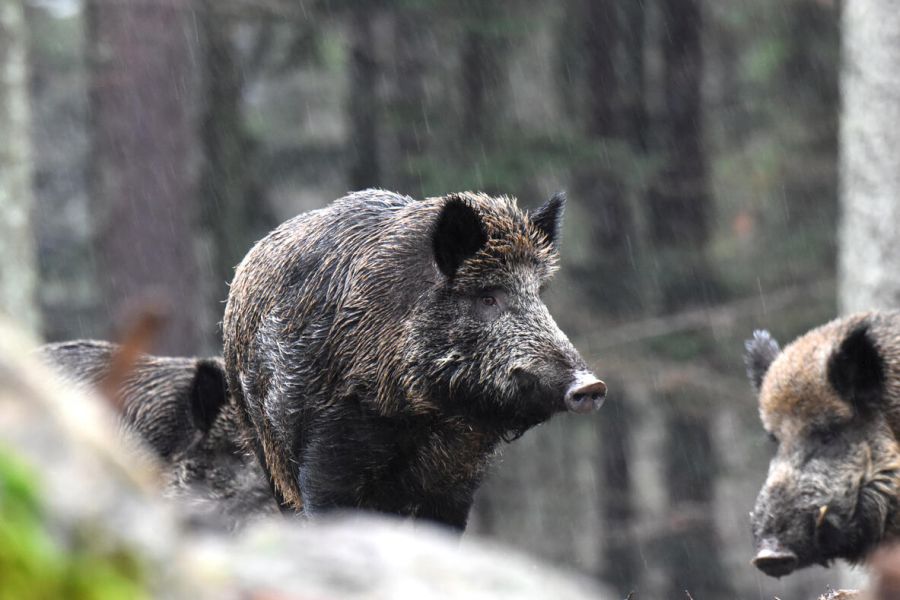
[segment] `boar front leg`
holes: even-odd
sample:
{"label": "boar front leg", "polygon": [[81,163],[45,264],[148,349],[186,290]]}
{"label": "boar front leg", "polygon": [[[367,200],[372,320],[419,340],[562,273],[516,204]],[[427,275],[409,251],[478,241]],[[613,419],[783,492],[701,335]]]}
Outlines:
{"label": "boar front leg", "polygon": [[385,479],[402,467],[398,463],[397,431],[391,425],[350,403],[321,412],[306,428],[306,441],[301,452],[299,472],[299,482],[305,515],[311,516],[335,509],[365,509],[398,514],[403,512],[403,490],[395,488],[386,493]]}

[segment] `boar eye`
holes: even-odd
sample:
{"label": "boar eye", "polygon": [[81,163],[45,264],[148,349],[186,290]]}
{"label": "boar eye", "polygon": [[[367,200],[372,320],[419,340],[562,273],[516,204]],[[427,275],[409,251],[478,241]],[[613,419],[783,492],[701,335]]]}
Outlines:
{"label": "boar eye", "polygon": [[492,320],[500,316],[507,308],[507,297],[503,291],[498,289],[489,289],[480,291],[473,296],[474,305],[474,311],[477,318],[486,321]]}
{"label": "boar eye", "polygon": [[839,427],[835,425],[830,425],[814,431],[816,436],[821,443],[827,444],[834,442],[841,432]]}
{"label": "boar eye", "polygon": [[778,439],[773,432],[766,432],[767,437],[769,441],[777,445],[779,443]]}

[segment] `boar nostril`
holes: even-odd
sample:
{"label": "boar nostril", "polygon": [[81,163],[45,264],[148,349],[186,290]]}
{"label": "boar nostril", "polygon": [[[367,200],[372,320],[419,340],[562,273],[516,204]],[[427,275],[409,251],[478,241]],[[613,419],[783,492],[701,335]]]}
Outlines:
{"label": "boar nostril", "polygon": [[762,545],[756,556],[751,562],[755,566],[766,574],[773,577],[780,577],[789,574],[795,570],[799,561],[796,554],[783,546],[779,542],[772,540],[765,540]]}
{"label": "boar nostril", "polygon": [[572,412],[581,413],[585,413],[599,409],[602,405],[605,399],[607,391],[607,387],[605,383],[588,373],[581,372],[577,374],[574,383],[570,386],[565,395],[565,403],[568,410]]}

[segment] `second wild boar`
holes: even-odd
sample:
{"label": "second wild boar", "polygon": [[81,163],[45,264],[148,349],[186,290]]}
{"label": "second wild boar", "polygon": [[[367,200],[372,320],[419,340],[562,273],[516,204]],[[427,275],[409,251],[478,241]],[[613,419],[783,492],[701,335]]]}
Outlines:
{"label": "second wild boar", "polygon": [[767,332],[759,331],[747,343],[747,371],[759,395],[759,408],[763,426],[778,447],[751,517],[757,553],[753,563],[768,575],[779,577],[812,564],[828,564],[836,558],[858,563],[880,542],[900,534],[900,448],[897,441],[900,430],[900,312],[858,314],[832,321],[801,336],[782,351]]}

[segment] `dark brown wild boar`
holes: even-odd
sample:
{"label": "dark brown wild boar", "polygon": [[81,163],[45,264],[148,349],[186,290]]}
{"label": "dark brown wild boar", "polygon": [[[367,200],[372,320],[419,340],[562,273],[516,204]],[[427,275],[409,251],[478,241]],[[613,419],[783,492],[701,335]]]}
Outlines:
{"label": "dark brown wild boar", "polygon": [[531,213],[519,209],[513,199],[467,192],[419,201],[385,191],[372,190],[351,194],[322,210],[306,213],[283,224],[256,245],[236,269],[223,322],[225,358],[229,387],[241,406],[257,454],[284,506],[313,514],[333,508],[361,508],[428,519],[464,529],[474,493],[488,459],[502,439],[512,439],[561,411],[586,412],[599,408],[606,391],[553,320],[539,296],[555,269],[563,198],[559,195]]}
{"label": "dark brown wild boar", "polygon": [[900,491],[900,449],[897,441],[900,430],[900,312],[858,314],[834,321],[808,332],[781,351],[766,331],[757,331],[746,345],[748,374],[759,395],[760,416],[765,429],[778,446],[751,517],[757,553],[752,563],[768,575],[779,577],[812,564],[824,564],[840,558],[853,562],[861,561],[880,541],[898,536],[898,495]]}

